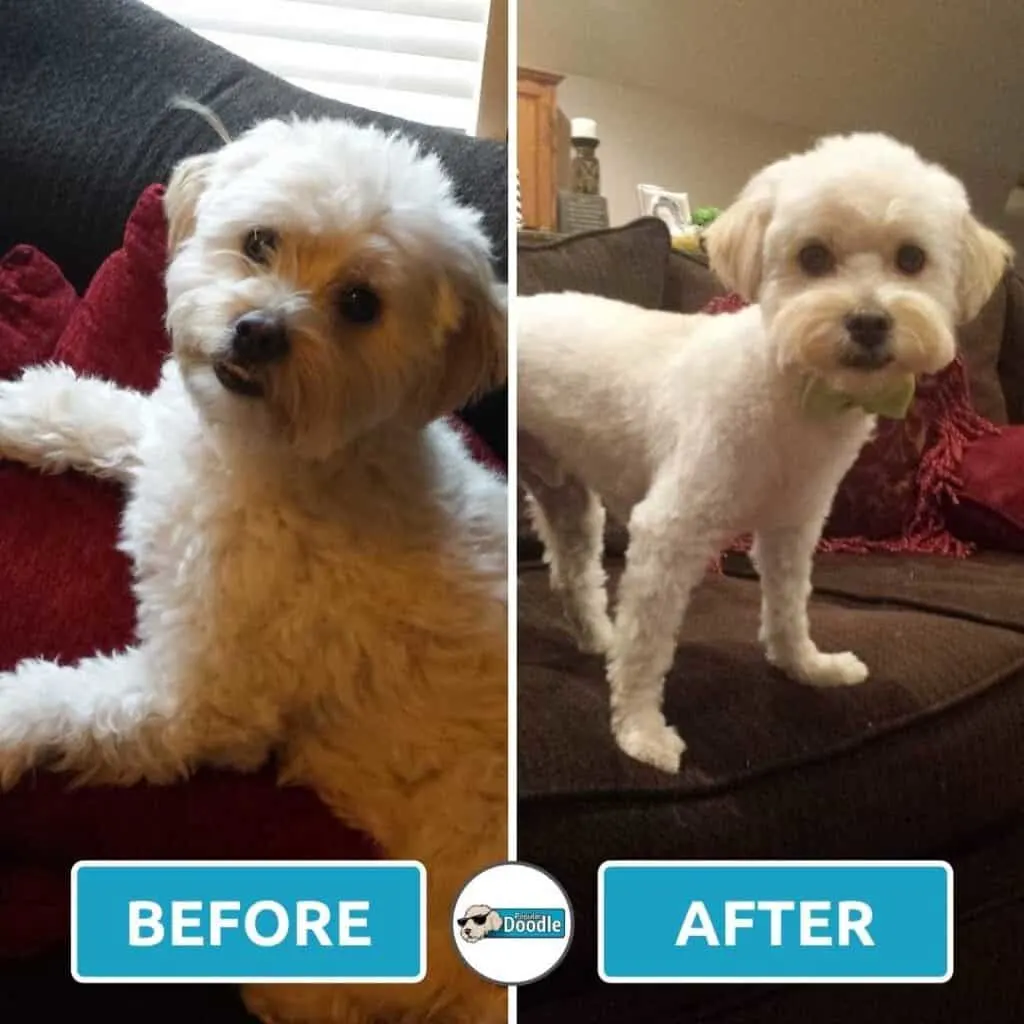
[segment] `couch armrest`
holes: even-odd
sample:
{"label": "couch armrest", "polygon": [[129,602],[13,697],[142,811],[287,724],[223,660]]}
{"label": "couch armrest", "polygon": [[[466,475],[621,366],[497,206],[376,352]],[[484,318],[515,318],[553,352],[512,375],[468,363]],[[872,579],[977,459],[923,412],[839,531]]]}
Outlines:
{"label": "couch armrest", "polygon": [[168,108],[173,96],[184,93],[214,108],[233,133],[265,118],[295,112],[305,116],[334,116],[402,131],[441,156],[463,200],[484,212],[500,277],[505,278],[507,211],[507,150],[504,145],[377,114],[320,97],[290,85],[219,48],[135,0],[34,0],[30,3],[3,2],[0,69],[5,99],[0,106],[0,253],[21,241],[36,245],[56,261],[80,291],[106,255],[118,247],[123,225],[138,195],[146,185],[164,180],[176,160],[217,144],[209,128],[194,114]]}
{"label": "couch armrest", "polygon": [[[214,108],[232,133],[265,118],[290,114],[339,117],[401,131],[440,156],[462,201],[482,211],[498,277],[507,279],[507,146],[374,113],[310,94],[250,65],[135,0],[0,0],[0,69],[4,94],[0,109],[0,255],[19,243],[31,243],[55,261],[80,293],[102,261],[119,247],[125,222],[139,194],[147,185],[165,180],[172,166],[182,157],[212,148],[218,142],[208,126],[193,113],[172,109],[168,102],[182,93]],[[500,458],[506,455],[506,396],[501,390],[464,413]]]}

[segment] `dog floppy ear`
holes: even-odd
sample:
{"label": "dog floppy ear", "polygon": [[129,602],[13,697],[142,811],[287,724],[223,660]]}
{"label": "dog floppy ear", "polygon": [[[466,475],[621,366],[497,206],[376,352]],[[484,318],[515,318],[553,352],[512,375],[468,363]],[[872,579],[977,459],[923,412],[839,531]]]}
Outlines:
{"label": "dog floppy ear", "polygon": [[500,930],[502,926],[501,918],[497,911],[492,909],[488,913],[485,924],[486,929],[488,932],[492,932]]}
{"label": "dog floppy ear", "polygon": [[197,203],[206,186],[213,154],[203,154],[182,159],[173,170],[164,195],[164,210],[168,225],[168,247],[171,255],[195,230],[195,214]]}
{"label": "dog floppy ear", "polygon": [[774,210],[777,185],[785,173],[800,157],[789,156],[776,161],[759,171],[750,179],[737,198],[706,230],[704,236],[710,266],[725,287],[739,295],[747,302],[756,302],[761,287],[763,268],[763,251],[765,235]]}
{"label": "dog floppy ear", "polygon": [[964,324],[974,319],[988,300],[1001,280],[1014,255],[1011,245],[995,232],[983,225],[972,214],[967,213],[964,218],[962,230],[960,271],[957,287],[959,310],[958,322]]}
{"label": "dog floppy ear", "polygon": [[488,267],[473,273],[461,272],[447,275],[442,282],[438,301],[444,334],[442,363],[434,392],[429,401],[431,415],[436,417],[452,413],[504,383],[507,372],[507,304],[505,288],[494,280]]}
{"label": "dog floppy ear", "polygon": [[718,216],[705,231],[705,240],[710,266],[725,287],[741,296],[747,303],[756,301],[761,285],[764,236],[773,210],[773,195],[763,174],[754,178],[737,200]]}

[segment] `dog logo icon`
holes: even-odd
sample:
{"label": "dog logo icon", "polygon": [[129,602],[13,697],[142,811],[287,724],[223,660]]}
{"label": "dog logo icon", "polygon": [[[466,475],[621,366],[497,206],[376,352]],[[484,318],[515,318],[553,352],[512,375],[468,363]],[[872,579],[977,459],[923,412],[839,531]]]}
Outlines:
{"label": "dog logo icon", "polygon": [[466,943],[476,943],[488,935],[501,929],[502,921],[497,911],[484,904],[474,904],[467,907],[464,913],[456,922],[459,928],[459,935]]}
{"label": "dog logo icon", "polygon": [[521,862],[505,862],[488,867],[467,881],[450,905],[451,939],[459,956],[473,971],[490,981],[503,985],[522,985],[538,980],[554,970],[565,955],[572,940],[573,918],[571,905],[562,886],[543,869]]}

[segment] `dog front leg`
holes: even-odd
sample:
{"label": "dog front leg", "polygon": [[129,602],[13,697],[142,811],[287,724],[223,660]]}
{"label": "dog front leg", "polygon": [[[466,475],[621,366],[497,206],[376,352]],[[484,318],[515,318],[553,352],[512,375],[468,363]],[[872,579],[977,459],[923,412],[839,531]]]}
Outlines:
{"label": "dog front leg", "polygon": [[144,395],[95,378],[80,377],[62,364],[30,368],[17,380],[0,382],[0,457],[18,461],[46,472],[57,473],[72,469],[122,482],[129,479],[137,463],[137,447],[143,424],[143,408],[147,400]]}
{"label": "dog front leg", "polygon": [[10,788],[28,771],[40,767],[73,772],[80,781],[129,785],[142,780],[166,784],[184,776],[193,760],[195,738],[188,730],[172,693],[159,687],[147,670],[141,650],[131,649],[111,657],[96,656],[69,667],[39,660],[22,661],[14,671],[0,674],[0,789]]}
{"label": "dog front leg", "polygon": [[761,622],[759,638],[770,662],[796,680],[809,685],[825,687],[852,685],[864,681],[868,675],[868,668],[852,652],[822,653],[810,637],[808,604],[812,589],[811,578],[814,551],[821,533],[818,524],[803,526],[762,531],[755,536],[752,558],[761,580]]}
{"label": "dog front leg", "polygon": [[630,537],[624,572],[620,582],[614,637],[608,665],[613,733],[620,748],[635,759],[669,772],[676,772],[686,746],[675,729],[666,723],[662,709],[665,677],[673,661],[678,633],[684,618],[692,590],[702,578],[714,549],[713,539],[704,537],[690,516],[684,520],[677,515],[678,491],[674,487],[668,495],[655,491],[635,508],[630,520]]}

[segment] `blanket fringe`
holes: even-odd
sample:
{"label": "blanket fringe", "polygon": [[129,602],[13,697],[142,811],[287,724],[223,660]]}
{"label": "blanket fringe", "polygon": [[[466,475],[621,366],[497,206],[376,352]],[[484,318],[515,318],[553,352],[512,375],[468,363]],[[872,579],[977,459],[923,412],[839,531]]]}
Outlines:
{"label": "blanket fringe", "polygon": [[[917,471],[915,505],[901,537],[874,539],[858,536],[821,538],[817,550],[822,553],[868,554],[875,553],[933,555],[964,559],[975,552],[976,545],[961,540],[950,534],[942,508],[947,501],[955,501],[962,484],[960,470],[966,447],[981,438],[999,433],[999,428],[977,413],[962,398],[969,392],[963,360],[959,357],[934,381],[931,396],[931,434]],[[752,539],[744,536],[726,550],[737,553],[749,553]],[[723,572],[722,558],[713,561],[712,572]]]}
{"label": "blanket fringe", "polygon": [[999,433],[999,428],[977,413],[962,399],[969,391],[963,360],[959,357],[934,381],[930,412],[932,433],[917,472],[915,505],[902,537],[878,540],[856,537],[823,539],[819,550],[828,552],[924,554],[964,558],[974,553],[976,545],[959,540],[949,532],[943,510],[946,501],[955,501],[962,484],[960,470],[966,447],[975,441]]}

